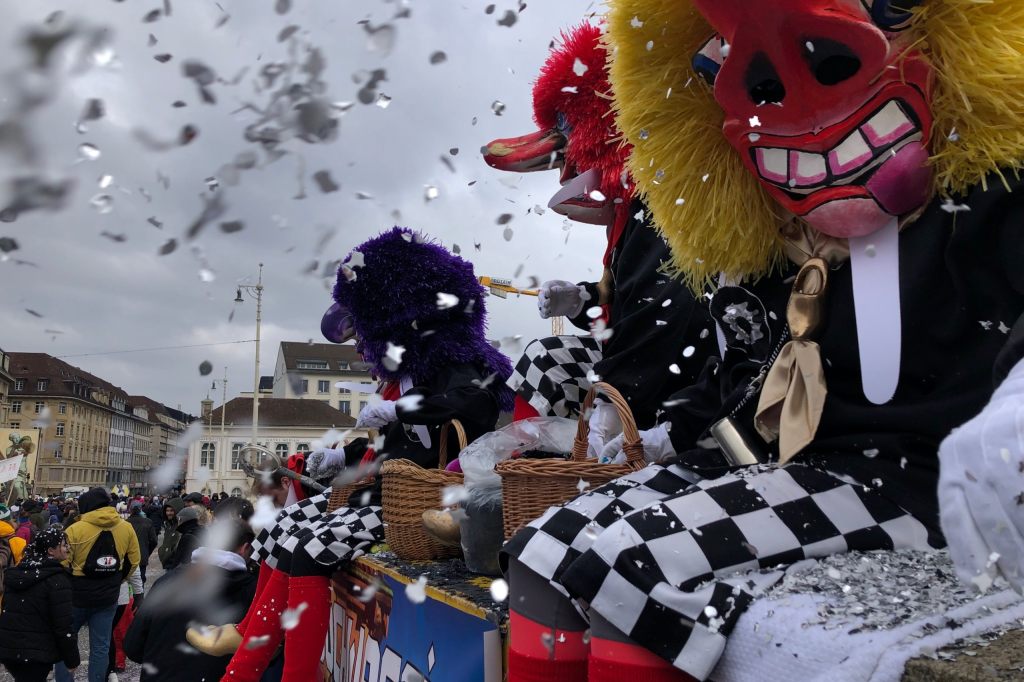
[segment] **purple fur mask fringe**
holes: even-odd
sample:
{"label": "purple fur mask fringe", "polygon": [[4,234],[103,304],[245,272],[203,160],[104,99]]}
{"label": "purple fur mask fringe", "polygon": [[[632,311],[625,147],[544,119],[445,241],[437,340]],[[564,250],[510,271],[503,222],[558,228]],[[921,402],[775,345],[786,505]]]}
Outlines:
{"label": "purple fur mask fringe", "polygon": [[[491,389],[498,397],[501,409],[511,410],[514,394],[504,383],[513,371],[509,359],[489,343],[486,337],[486,290],[478,283],[472,264],[452,254],[439,244],[407,228],[395,227],[356,247],[341,263],[333,293],[334,301],[352,313],[351,324],[358,336],[357,348],[378,378],[395,381],[409,375],[416,384],[428,383],[446,366],[472,363],[492,377]],[[389,344],[405,348],[398,365],[387,355]]]}

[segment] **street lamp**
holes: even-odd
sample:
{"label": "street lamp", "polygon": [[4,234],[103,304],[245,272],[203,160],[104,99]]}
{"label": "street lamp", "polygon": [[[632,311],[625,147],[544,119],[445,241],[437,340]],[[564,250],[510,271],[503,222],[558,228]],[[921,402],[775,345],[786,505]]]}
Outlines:
{"label": "street lamp", "polygon": [[257,432],[259,401],[260,369],[259,371],[260,353],[261,311],[263,286],[262,281],[262,272],[263,264],[259,263],[258,281],[256,285],[240,285],[236,290],[235,304],[244,302],[243,291],[248,294],[256,300],[256,327],[253,398],[252,432],[252,444],[257,445]]}

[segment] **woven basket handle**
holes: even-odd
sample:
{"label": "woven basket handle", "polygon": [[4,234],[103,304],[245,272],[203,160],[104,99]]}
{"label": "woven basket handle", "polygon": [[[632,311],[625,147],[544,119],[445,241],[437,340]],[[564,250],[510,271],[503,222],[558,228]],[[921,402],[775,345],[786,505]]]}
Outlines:
{"label": "woven basket handle", "polygon": [[450,427],[454,428],[457,435],[459,446],[459,452],[466,448],[468,444],[467,436],[464,427],[458,419],[452,419],[441,426],[439,441],[439,469],[444,470],[448,462],[448,432]]}
{"label": "woven basket handle", "polygon": [[643,446],[632,412],[626,400],[619,391],[606,382],[594,382],[581,407],[577,428],[577,432],[572,451],[572,460],[583,461],[587,459],[589,428],[589,415],[598,393],[603,394],[615,408],[623,426],[623,449],[627,457],[627,464],[634,470],[642,469],[646,464]]}

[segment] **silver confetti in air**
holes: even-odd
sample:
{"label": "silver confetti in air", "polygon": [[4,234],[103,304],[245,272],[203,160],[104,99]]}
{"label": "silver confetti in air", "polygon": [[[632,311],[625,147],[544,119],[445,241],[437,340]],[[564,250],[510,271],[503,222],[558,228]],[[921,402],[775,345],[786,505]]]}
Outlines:
{"label": "silver confetti in air", "polygon": [[84,143],[79,145],[78,150],[78,154],[80,159],[88,161],[96,160],[100,158],[101,152],[98,147],[90,143]]}
{"label": "silver confetti in air", "polygon": [[108,214],[112,212],[114,208],[114,198],[108,194],[96,194],[90,200],[90,204],[95,210],[101,214]]}
{"label": "silver confetti in air", "polygon": [[492,112],[497,116],[502,116],[506,108],[505,104],[499,100],[495,100],[491,105]]}

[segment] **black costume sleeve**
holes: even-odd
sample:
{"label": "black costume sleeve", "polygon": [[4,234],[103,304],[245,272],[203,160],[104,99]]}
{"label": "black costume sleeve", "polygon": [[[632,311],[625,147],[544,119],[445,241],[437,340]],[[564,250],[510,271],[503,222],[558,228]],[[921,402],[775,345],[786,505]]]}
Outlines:
{"label": "black costume sleeve", "polygon": [[369,444],[368,439],[363,437],[355,439],[343,447],[345,457],[346,467],[350,467],[358,465],[361,461],[365,454]]}
{"label": "black costume sleeve", "polygon": [[634,202],[634,211],[614,252],[611,264],[613,290],[609,316],[612,335],[604,344],[602,360],[595,364],[594,372],[621,392],[630,404],[640,429],[652,427],[666,397],[698,380],[706,359],[717,354],[713,324],[706,309],[680,279],[669,276],[664,270],[671,257],[668,246],[655,229],[642,202]]}
{"label": "black costume sleeve", "polygon": [[79,667],[80,661],[77,636],[72,631],[72,592],[70,580],[66,575],[59,575],[56,579],[50,581],[49,601],[50,617],[53,629],[53,634],[62,660],[69,669]]}
{"label": "black costume sleeve", "polygon": [[[1018,293],[1024,293],[1024,195],[1024,187],[1019,182],[1015,184],[1015,191],[1002,196],[1004,205],[997,212],[1003,218],[1001,232],[999,236],[999,252],[1001,256],[1003,268],[1012,287]],[[997,357],[993,370],[993,378],[996,386],[1002,383],[1009,371],[1024,358],[1024,314],[1014,322],[1006,344]]]}
{"label": "black costume sleeve", "polygon": [[436,386],[416,386],[406,392],[402,398],[420,397],[421,401],[414,408],[411,401],[401,401],[396,408],[398,420],[404,424],[438,426],[453,419],[459,419],[465,423],[482,424],[496,420],[498,411],[496,399],[489,388],[495,382],[502,382],[498,377],[483,377],[473,366],[461,365],[453,368]]}
{"label": "black costume sleeve", "polygon": [[577,286],[583,286],[589,298],[578,316],[568,318],[571,323],[577,328],[584,331],[589,332],[593,321],[587,314],[588,310],[593,307],[599,305],[600,297],[600,291],[596,282],[577,282]]}

